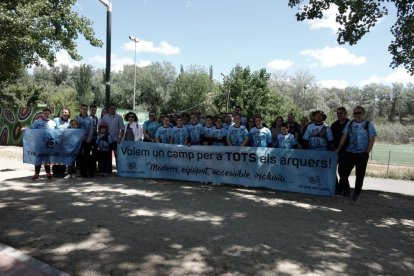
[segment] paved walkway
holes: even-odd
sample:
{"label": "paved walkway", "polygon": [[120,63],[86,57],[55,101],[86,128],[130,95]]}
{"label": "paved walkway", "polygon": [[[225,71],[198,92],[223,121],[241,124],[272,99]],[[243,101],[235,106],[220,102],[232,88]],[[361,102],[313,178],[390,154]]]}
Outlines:
{"label": "paved walkway", "polygon": [[[19,276],[58,275],[69,275],[61,271],[42,262],[20,252],[4,244],[0,243],[0,276]],[[406,181],[386,179],[366,177],[364,183],[363,190],[374,190],[409,195],[414,197],[414,182],[410,181]],[[7,159],[7,163],[3,162],[3,167],[0,171],[0,182],[7,179],[25,177],[30,177],[33,173],[33,166],[25,164],[20,160]],[[355,177],[351,175],[350,180],[351,187],[354,187]]]}
{"label": "paved walkway", "polygon": [[51,266],[31,257],[20,252],[4,244],[0,243],[0,275],[5,276],[65,276],[69,274],[63,272]]}

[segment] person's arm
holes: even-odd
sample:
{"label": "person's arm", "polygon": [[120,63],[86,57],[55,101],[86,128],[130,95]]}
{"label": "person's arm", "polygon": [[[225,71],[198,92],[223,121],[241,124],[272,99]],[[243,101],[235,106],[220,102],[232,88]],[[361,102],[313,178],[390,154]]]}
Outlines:
{"label": "person's arm", "polygon": [[373,137],[369,137],[369,142],[367,148],[367,153],[369,154],[371,151],[375,142],[375,136],[371,136]]}
{"label": "person's arm", "polygon": [[226,140],[228,146],[232,146],[232,144],[229,138],[229,135],[228,137],[227,135]]}
{"label": "person's arm", "polygon": [[341,150],[342,147],[345,143],[347,138],[347,134],[344,133],[341,138],[340,141],[338,148],[335,150],[337,153]]}

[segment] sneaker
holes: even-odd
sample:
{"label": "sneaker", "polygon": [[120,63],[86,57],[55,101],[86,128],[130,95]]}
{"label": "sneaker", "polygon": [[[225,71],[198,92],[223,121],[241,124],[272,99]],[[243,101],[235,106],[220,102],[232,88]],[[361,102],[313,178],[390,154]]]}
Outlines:
{"label": "sneaker", "polygon": [[51,180],[52,178],[52,174],[51,173],[47,173],[46,175],[48,180]]}
{"label": "sneaker", "polygon": [[66,179],[70,179],[74,177],[73,176],[72,174],[67,174],[64,178]]}
{"label": "sneaker", "polygon": [[39,178],[39,174],[34,174],[32,178],[32,180],[37,180]]}

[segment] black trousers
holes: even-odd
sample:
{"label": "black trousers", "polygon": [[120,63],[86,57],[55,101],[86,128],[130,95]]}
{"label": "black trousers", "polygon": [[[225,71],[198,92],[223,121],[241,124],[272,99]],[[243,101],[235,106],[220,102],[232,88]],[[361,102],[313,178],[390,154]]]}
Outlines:
{"label": "black trousers", "polygon": [[355,172],[356,176],[355,185],[354,195],[359,195],[361,192],[366,171],[366,169],[369,157],[369,154],[365,152],[363,153],[355,153],[345,152],[338,165],[338,171],[340,179],[339,182],[339,190],[345,194],[350,192],[350,186],[348,178],[352,170],[355,166]]}
{"label": "black trousers", "polygon": [[[44,167],[47,174],[50,174],[51,172],[50,165],[46,165],[45,163]],[[40,164],[39,166],[35,165],[35,174],[39,174],[41,169],[41,168]]]}
{"label": "black trousers", "polygon": [[99,173],[104,173],[111,174],[112,172],[112,152],[111,150],[105,151],[99,151],[98,149],[97,153],[98,159],[98,167]]}

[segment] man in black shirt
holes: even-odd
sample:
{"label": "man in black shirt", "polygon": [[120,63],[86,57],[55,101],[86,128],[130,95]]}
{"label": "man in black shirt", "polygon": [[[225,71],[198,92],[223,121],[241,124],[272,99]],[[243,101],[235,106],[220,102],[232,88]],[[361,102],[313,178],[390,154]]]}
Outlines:
{"label": "man in black shirt", "polygon": [[[333,133],[334,140],[333,142],[335,151],[338,148],[341,138],[343,134],[343,130],[346,125],[349,121],[347,117],[347,111],[345,107],[340,107],[338,108],[337,109],[337,118],[338,120],[334,122],[331,126],[332,133]],[[338,164],[340,161],[343,156],[346,146],[343,146],[339,152],[338,155]],[[336,184],[336,194],[342,194],[340,190],[338,186],[338,179],[337,177]],[[347,194],[343,194],[344,196],[349,196],[348,192]]]}

